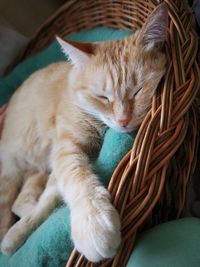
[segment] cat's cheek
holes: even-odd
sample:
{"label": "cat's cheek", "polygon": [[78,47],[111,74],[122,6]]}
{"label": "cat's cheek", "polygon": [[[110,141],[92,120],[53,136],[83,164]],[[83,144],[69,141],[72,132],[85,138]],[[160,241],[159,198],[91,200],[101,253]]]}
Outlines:
{"label": "cat's cheek", "polygon": [[78,103],[82,106],[89,104],[88,103],[84,96],[81,92],[77,92],[77,97]]}
{"label": "cat's cheek", "polygon": [[81,109],[82,110],[83,110],[87,113],[98,119],[99,117],[100,111],[88,100],[86,96],[85,96],[80,92],[78,92],[77,95],[77,100],[76,102]]}

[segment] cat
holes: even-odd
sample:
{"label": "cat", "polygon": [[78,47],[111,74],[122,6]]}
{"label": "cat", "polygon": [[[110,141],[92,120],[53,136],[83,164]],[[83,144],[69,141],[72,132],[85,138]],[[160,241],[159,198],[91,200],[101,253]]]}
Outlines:
{"label": "cat", "polygon": [[[77,250],[85,255],[88,260],[95,262],[114,256],[121,242],[120,223],[119,215],[111,203],[109,192],[101,184],[97,176],[92,170],[90,158],[100,150],[103,134],[105,127],[109,127],[121,132],[131,132],[140,124],[150,106],[152,97],[166,69],[166,56],[161,47],[166,39],[168,19],[167,9],[165,5],[161,3],[148,18],[142,28],[124,39],[90,44],[86,43],[79,44],[71,41],[65,41],[58,37],[63,52],[69,56],[70,61],[55,63],[35,72],[19,87],[10,100],[6,114],[0,145],[1,174],[0,179],[0,234],[2,239],[1,250],[4,254],[11,254],[21,245],[36,227],[42,223],[62,199],[66,202],[70,209],[71,217],[71,236]],[[14,224],[14,214],[21,218]]]}

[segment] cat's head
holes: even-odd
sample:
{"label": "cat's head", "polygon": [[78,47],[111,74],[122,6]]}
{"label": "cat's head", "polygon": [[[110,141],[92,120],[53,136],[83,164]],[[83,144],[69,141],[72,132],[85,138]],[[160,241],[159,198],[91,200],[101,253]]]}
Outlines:
{"label": "cat's head", "polygon": [[168,19],[168,12],[165,4],[162,4],[150,15],[143,27],[132,35],[121,40],[90,44],[83,44],[72,42],[67,42],[58,38],[63,50],[70,58],[73,67],[71,72],[70,81],[77,98],[77,104],[86,112],[101,120],[108,126],[118,131],[125,132],[130,132],[140,124],[146,113],[151,103],[151,99],[161,79],[165,72],[166,59],[165,54],[161,51],[161,47],[166,38]]}

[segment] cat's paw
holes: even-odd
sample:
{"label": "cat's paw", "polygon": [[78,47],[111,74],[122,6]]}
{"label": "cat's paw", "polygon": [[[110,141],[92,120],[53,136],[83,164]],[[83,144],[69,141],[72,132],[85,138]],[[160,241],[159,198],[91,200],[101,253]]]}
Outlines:
{"label": "cat's paw", "polygon": [[93,262],[97,262],[107,258],[111,258],[115,255],[121,241],[120,222],[119,216],[116,210],[109,201],[108,192],[105,193],[106,189],[102,189],[103,194],[95,194],[98,196],[88,202],[83,201],[79,207],[72,209],[71,216],[71,221],[72,237],[75,246],[77,250],[81,253],[89,260]]}
{"label": "cat's paw", "polygon": [[22,245],[26,238],[28,234],[28,232],[26,228],[26,224],[29,218],[28,215],[27,217],[20,220],[11,227],[4,237],[1,243],[1,252],[6,255],[9,255],[13,253]]}
{"label": "cat's paw", "polygon": [[18,247],[19,246],[18,235],[14,230],[14,233],[12,228],[15,226],[13,226],[6,234],[3,239],[1,243],[1,252],[6,255],[9,255],[13,253]]}
{"label": "cat's paw", "polygon": [[13,253],[15,250],[13,247],[13,244],[11,240],[10,242],[10,240],[5,237],[7,236],[5,236],[2,241],[1,244],[1,253],[5,255],[9,255]]}

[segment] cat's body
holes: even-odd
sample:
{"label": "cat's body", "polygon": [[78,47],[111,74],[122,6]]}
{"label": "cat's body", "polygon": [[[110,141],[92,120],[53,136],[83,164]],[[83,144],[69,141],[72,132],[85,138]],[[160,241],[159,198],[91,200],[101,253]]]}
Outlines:
{"label": "cat's body", "polygon": [[[156,46],[165,40],[167,21],[167,13],[165,7],[161,7],[152,16],[140,32],[123,40],[110,42],[104,44],[82,45],[79,50],[76,43],[72,45],[60,40],[63,49],[71,58],[73,65],[63,62],[53,64],[33,74],[16,92],[9,103],[0,145],[1,172],[0,183],[0,210],[1,214],[0,229],[1,236],[6,234],[0,247],[4,253],[11,253],[22,244],[27,237],[48,215],[56,206],[62,198],[69,205],[71,212],[71,218],[72,238],[77,249],[92,261],[96,261],[113,256],[120,242],[120,224],[119,217],[115,209],[111,204],[108,191],[100,184],[98,177],[94,174],[90,165],[90,157],[93,157],[100,148],[104,129],[106,125],[120,131],[128,132],[133,130],[141,121],[149,107],[151,98],[165,70],[165,57]],[[13,222],[13,217],[11,210],[22,219],[10,228]],[[158,25],[160,16],[164,18],[162,26]],[[157,33],[153,30],[158,28]]]}
{"label": "cat's body", "polygon": [[[103,125],[100,121],[96,120],[91,116],[87,115],[83,112],[73,103],[76,101],[73,96],[66,87],[67,81],[67,75],[72,66],[66,62],[62,62],[53,64],[33,74],[17,91],[10,101],[7,111],[7,115],[1,140],[1,150],[2,160],[7,160],[7,156],[13,161],[13,165],[9,163],[9,169],[12,165],[15,173],[19,168],[20,172],[32,168],[42,172],[51,172],[51,161],[52,145],[56,142],[56,138],[70,138],[87,147],[88,142],[92,143],[92,139],[97,140],[101,138]],[[7,143],[12,141],[12,146],[8,152],[7,148]],[[68,137],[61,136],[66,130]],[[20,98],[20,103],[17,102]],[[100,145],[98,141],[98,146]]]}

